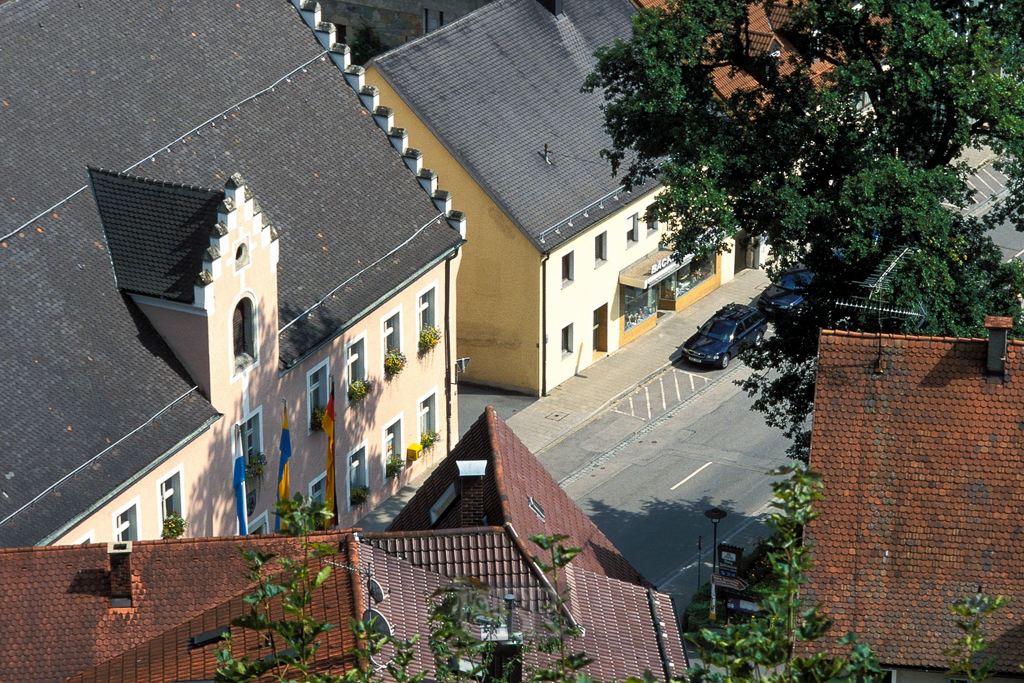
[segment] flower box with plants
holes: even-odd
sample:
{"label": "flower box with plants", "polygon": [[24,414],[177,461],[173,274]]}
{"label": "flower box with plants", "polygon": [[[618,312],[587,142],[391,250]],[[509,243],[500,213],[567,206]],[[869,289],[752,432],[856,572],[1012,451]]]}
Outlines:
{"label": "flower box with plants", "polygon": [[430,448],[438,442],[439,438],[438,432],[433,430],[427,430],[421,433],[421,446],[425,449]]}
{"label": "flower box with plants", "polygon": [[420,353],[425,353],[433,349],[438,343],[441,337],[440,333],[435,326],[424,326],[420,332],[418,343],[418,348]]}
{"label": "flower box with plants", "polygon": [[266,456],[261,452],[250,455],[245,466],[245,476],[247,482],[253,481],[257,482],[261,481],[265,472],[265,468],[267,461]]}
{"label": "flower box with plants", "polygon": [[407,360],[405,355],[398,349],[390,349],[386,351],[384,358],[384,369],[387,377],[392,377],[398,375],[405,367]]}
{"label": "flower box with plants", "polygon": [[318,431],[322,430],[323,419],[326,414],[326,411],[324,407],[316,406],[312,408],[310,415],[310,431]]}
{"label": "flower box with plants", "polygon": [[352,507],[356,507],[366,502],[369,494],[369,488],[364,486],[350,490],[350,503]]}
{"label": "flower box with plants", "polygon": [[349,383],[347,392],[348,398],[350,402],[357,402],[365,398],[372,388],[372,383],[368,380],[357,379]]}
{"label": "flower box with plants", "polygon": [[391,479],[399,476],[403,467],[403,460],[399,457],[393,455],[387,459],[386,466],[386,478]]}
{"label": "flower box with plants", "polygon": [[188,525],[187,521],[176,511],[171,511],[164,518],[161,536],[162,539],[174,539],[183,535]]}

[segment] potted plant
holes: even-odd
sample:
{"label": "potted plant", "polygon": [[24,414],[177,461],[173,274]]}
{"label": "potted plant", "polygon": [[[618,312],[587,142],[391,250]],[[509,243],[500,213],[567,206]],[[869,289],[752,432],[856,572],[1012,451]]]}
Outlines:
{"label": "potted plant", "polygon": [[435,347],[441,338],[440,332],[433,326],[424,326],[420,332],[418,343],[418,348],[420,353],[425,353]]}
{"label": "potted plant", "polygon": [[187,521],[176,511],[171,511],[164,517],[161,539],[174,539],[183,535],[188,525]]}
{"label": "potted plant", "polygon": [[267,461],[265,456],[262,452],[258,452],[249,457],[245,469],[247,482],[252,481],[260,482],[264,474]]}
{"label": "potted plant", "polygon": [[310,417],[310,431],[318,431],[322,430],[322,424],[326,411],[324,407],[316,406],[311,410]]}
{"label": "potted plant", "polygon": [[397,477],[400,473],[403,467],[403,460],[397,456],[392,456],[388,458],[386,465],[386,478],[391,479]]}
{"label": "potted plant", "polygon": [[358,488],[352,489],[350,493],[350,503],[352,507],[355,507],[361,505],[367,501],[369,493],[369,488],[364,486]]}
{"label": "potted plant", "polygon": [[421,444],[423,448],[429,448],[436,444],[439,439],[439,435],[437,431],[433,430],[427,430],[422,432],[421,437]]}
{"label": "potted plant", "polygon": [[384,368],[386,376],[391,377],[399,374],[403,369],[407,361],[406,356],[398,349],[388,349],[385,354],[384,359]]}
{"label": "potted plant", "polygon": [[356,379],[349,383],[347,394],[350,402],[357,402],[361,400],[370,392],[372,385],[369,380]]}

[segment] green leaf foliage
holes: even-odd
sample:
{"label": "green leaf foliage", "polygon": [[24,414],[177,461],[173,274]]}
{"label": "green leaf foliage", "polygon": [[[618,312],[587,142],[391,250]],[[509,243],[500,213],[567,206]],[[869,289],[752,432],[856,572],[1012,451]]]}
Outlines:
{"label": "green leaf foliage", "polygon": [[[745,357],[756,373],[742,384],[770,423],[783,428],[794,441],[791,454],[807,459],[818,331],[825,328],[952,336],[984,336],[984,315],[1011,315],[1022,333],[1018,298],[1024,284],[1019,266],[1001,263],[1001,254],[984,231],[1006,219],[1024,226],[1024,81],[1015,77],[1024,65],[1024,2],[989,3],[889,0],[808,0],[748,5],[744,0],[669,0],[667,7],[641,11],[634,19],[632,37],[598,51],[598,65],[584,87],[603,91],[606,126],[613,146],[604,153],[629,187],[656,176],[666,188],[649,213],[670,225],[670,242],[679,253],[703,255],[723,251],[738,234],[767,239],[773,251],[770,275],[803,263],[816,274],[803,309],[778,321],[775,335]],[[985,145],[1002,158],[998,165],[1009,178],[1007,198],[982,220],[962,212],[972,199],[966,180],[973,173],[960,153]],[[775,57],[758,40],[749,18],[766,11],[786,47]],[[866,311],[841,305],[869,294],[860,284],[893,262],[903,254]],[[885,307],[926,310],[924,320],[883,311]],[[727,75],[742,77],[744,88],[714,88]]]}

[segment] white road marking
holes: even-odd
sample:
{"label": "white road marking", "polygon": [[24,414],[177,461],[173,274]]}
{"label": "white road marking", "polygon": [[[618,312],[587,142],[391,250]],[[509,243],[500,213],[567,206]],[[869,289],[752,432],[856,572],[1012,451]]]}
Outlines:
{"label": "white road marking", "polygon": [[677,402],[682,400],[678,382],[678,373],[673,372],[673,378],[676,392],[677,396]]}
{"label": "white road marking", "polygon": [[660,378],[659,383],[661,387],[662,401],[663,406],[662,407],[663,412],[667,410],[668,406],[667,405],[666,389],[664,383],[664,378]]}
{"label": "white road marking", "polygon": [[647,408],[647,418],[648,422],[651,418],[652,414],[651,408],[651,404],[649,392],[649,385],[644,387],[644,390]]}
{"label": "white road marking", "polygon": [[695,393],[694,375],[690,373],[687,373],[689,377],[691,390],[691,393]]}
{"label": "white road marking", "polygon": [[713,463],[710,461],[670,488],[670,491],[673,491],[683,484],[685,483],[698,474]]}

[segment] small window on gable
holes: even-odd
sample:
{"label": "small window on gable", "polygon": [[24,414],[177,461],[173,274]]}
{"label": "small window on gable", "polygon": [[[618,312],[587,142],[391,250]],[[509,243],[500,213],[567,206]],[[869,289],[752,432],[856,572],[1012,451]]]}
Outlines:
{"label": "small window on gable", "polygon": [[347,381],[350,384],[358,380],[366,380],[365,347],[364,338],[361,337],[347,346],[346,351]]}
{"label": "small window on gable", "polygon": [[241,270],[241,269],[250,264],[250,259],[248,246],[245,242],[241,242],[236,248],[235,255],[235,271]]}
{"label": "small window on gable", "polygon": [[561,351],[563,355],[572,354],[573,352],[573,325],[571,324],[561,329]]}
{"label": "small window on gable", "polygon": [[309,425],[310,429],[319,428],[322,412],[327,404],[329,392],[328,381],[329,361],[325,361],[307,375],[307,398]]}
{"label": "small window on gable", "polygon": [[418,309],[420,329],[431,327],[435,327],[435,290],[433,287],[426,292],[420,295],[418,299]]}
{"label": "small window on gable", "polygon": [[393,316],[389,317],[384,323],[385,350],[388,351],[394,350],[401,351],[401,331],[400,312],[396,312]]}
{"label": "small window on gable", "polygon": [[[659,225],[658,221],[655,218],[651,217],[646,220],[647,234],[650,235],[658,231]],[[650,211],[650,206],[647,210]]]}
{"label": "small window on gable", "polygon": [[326,499],[326,472],[325,472],[310,483],[309,488],[309,498],[315,502],[324,503]]}
{"label": "small window on gable", "polygon": [[562,257],[561,264],[562,274],[561,272],[563,286],[573,283],[574,277],[574,252],[569,252]]}
{"label": "small window on gable", "polygon": [[607,260],[607,232],[603,232],[595,236],[595,266],[599,265]]}
{"label": "small window on gable", "polygon": [[232,329],[233,347],[236,373],[255,363],[256,358],[255,343],[255,330],[254,309],[252,300],[247,297],[240,300],[234,311],[232,321]]}

